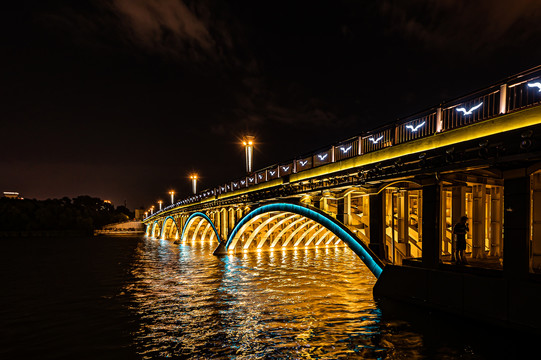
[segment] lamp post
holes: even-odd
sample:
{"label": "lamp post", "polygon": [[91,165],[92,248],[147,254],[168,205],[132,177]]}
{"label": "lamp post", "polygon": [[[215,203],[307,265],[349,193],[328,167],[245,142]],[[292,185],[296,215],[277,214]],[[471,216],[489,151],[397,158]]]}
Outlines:
{"label": "lamp post", "polygon": [[175,192],[174,191],[170,191],[169,193],[171,196],[171,203],[173,206],[174,202],[174,196]]}
{"label": "lamp post", "polygon": [[158,201],[159,207],[160,212],[162,209],[162,205],[163,201],[161,200]]}
{"label": "lamp post", "polygon": [[151,206],[150,211],[152,216],[153,213],[154,207],[155,206]]}
{"label": "lamp post", "polygon": [[197,174],[192,174],[190,177],[190,178],[192,181],[192,190],[193,194],[196,194],[197,192]]}
{"label": "lamp post", "polygon": [[246,166],[246,170],[247,174],[252,172],[253,162],[253,153],[254,137],[252,136],[245,136],[243,140],[243,144],[245,148]]}

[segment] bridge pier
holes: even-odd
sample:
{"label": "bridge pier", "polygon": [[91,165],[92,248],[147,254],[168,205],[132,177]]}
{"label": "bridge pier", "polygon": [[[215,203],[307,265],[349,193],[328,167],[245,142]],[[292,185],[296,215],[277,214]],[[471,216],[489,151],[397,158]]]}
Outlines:
{"label": "bridge pier", "polygon": [[504,216],[505,232],[504,243],[505,253],[503,265],[504,272],[508,277],[515,278],[524,278],[529,272],[529,254],[530,198],[530,176],[526,176],[522,172],[508,173],[504,181],[504,195],[505,209]]}
{"label": "bridge pier", "polygon": [[430,268],[434,268],[439,266],[441,249],[440,245],[441,243],[439,234],[441,233],[441,217],[440,213],[441,205],[441,188],[440,184],[431,184],[423,187],[423,202],[422,207],[424,211],[422,221],[423,244],[422,261],[423,267]]}
{"label": "bridge pier", "polygon": [[377,194],[369,195],[368,200],[368,213],[369,219],[368,236],[370,240],[369,245],[371,249],[375,253],[382,259],[386,258],[385,254],[388,253],[385,243],[384,222],[385,217],[383,204],[384,198],[382,192]]}

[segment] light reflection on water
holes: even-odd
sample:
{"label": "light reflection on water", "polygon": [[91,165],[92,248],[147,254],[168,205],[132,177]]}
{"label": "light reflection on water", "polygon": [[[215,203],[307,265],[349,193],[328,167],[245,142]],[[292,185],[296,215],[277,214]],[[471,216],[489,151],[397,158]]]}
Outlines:
{"label": "light reflection on water", "polygon": [[537,349],[538,335],[515,331],[504,331],[496,327],[476,324],[462,319],[404,305],[375,303],[371,295],[375,278],[348,248],[321,247],[313,249],[280,250],[233,254],[219,258],[211,255],[216,244],[198,242],[176,245],[168,241],[122,237],[91,237],[87,238],[50,238],[4,239],[0,256],[2,289],[0,299],[0,359],[136,359],[147,358],[206,359],[325,359],[348,358],[383,359],[509,359],[529,358],[526,354]]}
{"label": "light reflection on water", "polygon": [[316,249],[302,249],[240,253],[219,258],[212,255],[215,244],[208,242],[197,242],[179,245],[150,239],[141,243],[134,273],[136,281],[125,289],[137,299],[133,309],[139,313],[142,323],[135,340],[146,358],[174,356],[201,358],[205,357],[247,359],[256,358],[336,358],[354,355],[377,358],[388,352],[378,328],[380,313],[372,298],[372,289],[375,279],[371,273],[349,248],[335,247]]}

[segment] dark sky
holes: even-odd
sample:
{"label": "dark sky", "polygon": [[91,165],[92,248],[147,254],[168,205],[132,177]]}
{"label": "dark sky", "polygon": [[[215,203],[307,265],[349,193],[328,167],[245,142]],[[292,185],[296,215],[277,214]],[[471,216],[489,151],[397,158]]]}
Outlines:
{"label": "dark sky", "polygon": [[243,150],[238,141],[243,134],[256,134],[258,144],[255,155],[256,169],[283,161],[440,103],[541,63],[541,0],[503,0],[453,1],[449,0],[377,1],[264,1],[98,0],[94,1],[21,1],[14,5],[4,5],[0,13],[0,191],[19,191],[24,197],[41,199],[86,194],[112,200],[118,206],[126,201],[129,208],[149,206],[160,198],[167,202],[170,188],[186,196],[190,191],[188,175],[196,170],[202,178],[200,188],[215,186],[244,175]]}

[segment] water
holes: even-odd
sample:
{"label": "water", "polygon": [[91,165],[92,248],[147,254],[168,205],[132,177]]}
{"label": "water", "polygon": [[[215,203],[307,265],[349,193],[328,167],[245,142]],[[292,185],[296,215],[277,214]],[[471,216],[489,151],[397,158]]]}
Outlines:
{"label": "water", "polygon": [[0,254],[2,294],[0,298],[0,359],[34,358],[49,359],[149,359],[161,358],[196,359],[474,359],[515,358],[531,344],[524,333],[510,333],[419,309],[375,303],[371,289],[376,280],[358,258],[347,248],[327,248],[245,253],[217,258],[212,255],[214,244],[197,242],[178,245],[165,241],[135,238],[98,238],[3,239],[3,248]]}

